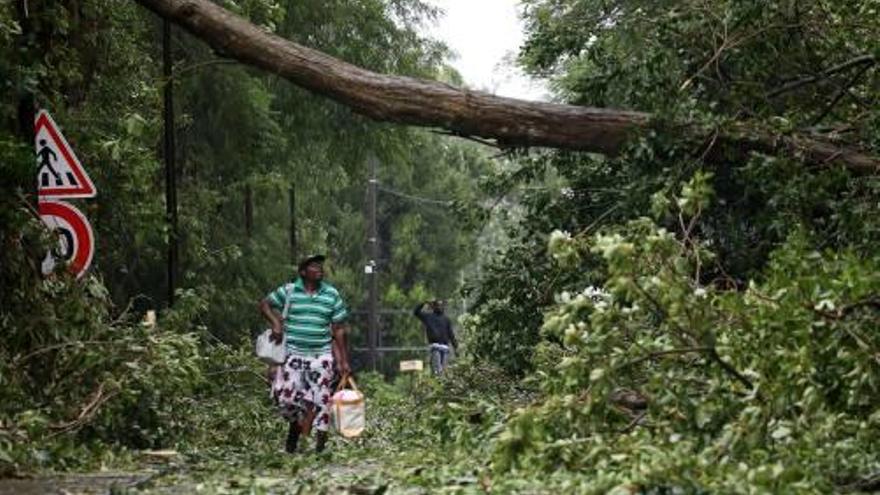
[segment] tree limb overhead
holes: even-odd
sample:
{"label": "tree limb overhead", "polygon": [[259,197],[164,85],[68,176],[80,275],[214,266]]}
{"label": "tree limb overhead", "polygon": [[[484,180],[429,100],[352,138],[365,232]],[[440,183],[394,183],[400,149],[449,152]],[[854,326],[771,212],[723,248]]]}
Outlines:
{"label": "tree limb overhead", "polygon": [[[519,100],[456,87],[439,82],[374,73],[287,40],[264,30],[208,0],[135,0],[140,4],[179,25],[217,50],[244,63],[279,75],[297,85],[350,107],[353,111],[376,120],[420,126],[444,128],[455,134],[493,139],[500,145],[513,147],[536,146],[587,151],[611,155],[619,153],[630,135],[651,125],[651,117],[648,113]],[[809,164],[840,164],[862,173],[880,171],[880,159],[862,152],[817,139],[746,132],[740,131],[721,137],[725,158],[746,157],[753,151],[797,155]],[[722,153],[709,153],[708,158],[719,157]]]}

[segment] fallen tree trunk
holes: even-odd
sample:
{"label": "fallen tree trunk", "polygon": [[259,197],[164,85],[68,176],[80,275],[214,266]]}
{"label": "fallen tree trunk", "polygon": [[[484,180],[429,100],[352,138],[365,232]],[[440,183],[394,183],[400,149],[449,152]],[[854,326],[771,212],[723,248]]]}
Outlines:
{"label": "fallen tree trunk", "polygon": [[[578,150],[612,155],[619,154],[630,135],[651,126],[651,117],[649,113],[527,101],[459,88],[439,82],[374,73],[282,38],[258,27],[208,0],[135,0],[140,4],[179,25],[226,56],[279,75],[299,86],[332,99],[351,108],[355,112],[377,120],[413,125],[442,128],[459,135],[495,139],[501,147],[523,147],[536,146]],[[709,158],[746,158],[753,151],[794,156],[814,164],[839,164],[862,173],[880,171],[880,159],[857,150],[814,138],[774,135],[740,128],[710,140],[721,148],[702,153]],[[705,132],[693,128],[691,136],[699,139]]]}

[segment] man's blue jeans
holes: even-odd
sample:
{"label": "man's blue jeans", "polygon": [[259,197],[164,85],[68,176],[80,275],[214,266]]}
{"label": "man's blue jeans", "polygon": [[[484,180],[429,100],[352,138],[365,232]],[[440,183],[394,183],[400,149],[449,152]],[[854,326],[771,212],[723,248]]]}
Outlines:
{"label": "man's blue jeans", "polygon": [[439,375],[443,373],[447,365],[450,352],[450,347],[447,345],[434,343],[430,345],[431,363],[432,371],[434,375]]}

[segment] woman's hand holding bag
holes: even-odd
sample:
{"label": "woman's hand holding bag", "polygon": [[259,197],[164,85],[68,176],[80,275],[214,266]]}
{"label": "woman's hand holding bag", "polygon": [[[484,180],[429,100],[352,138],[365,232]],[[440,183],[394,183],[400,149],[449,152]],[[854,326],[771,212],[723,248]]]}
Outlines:
{"label": "woman's hand holding bag", "polygon": [[[360,436],[365,428],[365,397],[358,389],[350,374],[345,374],[340,381],[337,391],[332,398],[332,423],[336,431],[345,438],[354,438]],[[346,384],[350,385],[350,389],[345,388]]]}
{"label": "woman's hand holding bag", "polygon": [[256,340],[255,351],[257,357],[268,364],[272,364],[276,365],[284,363],[286,356],[286,347],[284,341],[283,334],[277,333],[270,327],[260,334]]}

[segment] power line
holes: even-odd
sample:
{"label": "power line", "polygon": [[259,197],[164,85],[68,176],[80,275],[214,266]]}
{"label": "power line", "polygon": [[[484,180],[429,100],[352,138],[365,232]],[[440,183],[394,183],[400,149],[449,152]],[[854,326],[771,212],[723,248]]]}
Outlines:
{"label": "power line", "polygon": [[[428,344],[423,346],[406,346],[384,347],[375,347],[376,352],[382,353],[389,352],[410,352],[415,351],[424,352],[428,352],[429,348]],[[357,352],[366,352],[371,350],[368,348],[358,348],[356,347],[351,350]]]}
{"label": "power line", "polygon": [[450,207],[454,203],[451,201],[446,201],[416,196],[392,189],[387,187],[379,186],[378,189],[384,192],[406,199],[418,202],[423,203],[445,207]]}
{"label": "power line", "polygon": [[[410,315],[414,312],[410,309],[393,309],[377,308],[375,313],[382,314],[403,314]],[[352,310],[350,313],[353,315],[365,315],[369,314],[369,310],[359,309],[357,310]]]}

